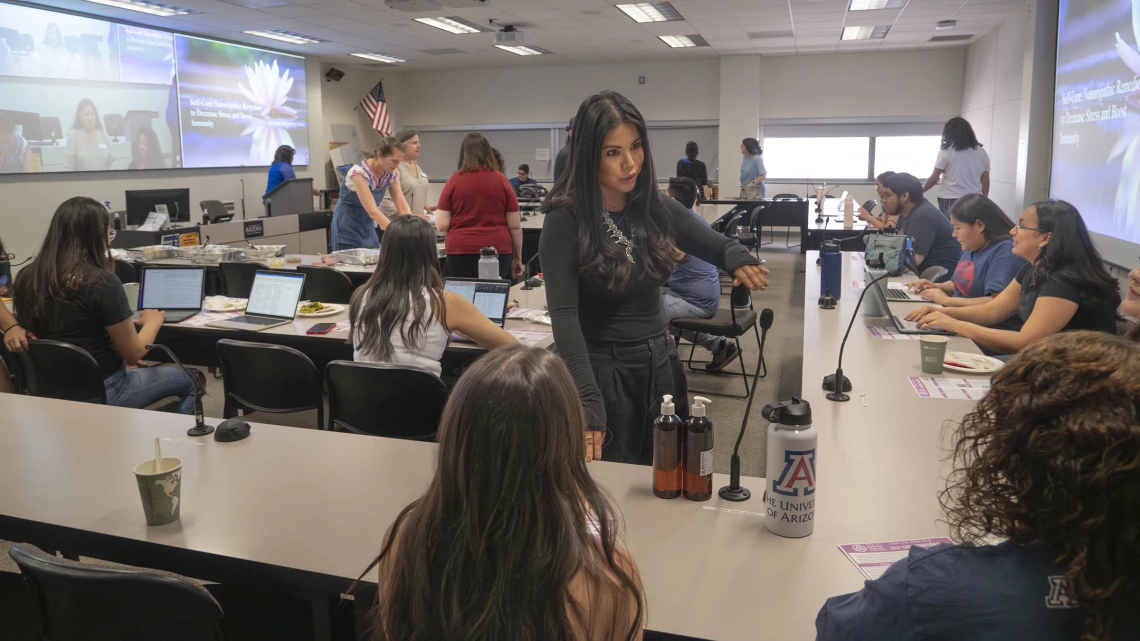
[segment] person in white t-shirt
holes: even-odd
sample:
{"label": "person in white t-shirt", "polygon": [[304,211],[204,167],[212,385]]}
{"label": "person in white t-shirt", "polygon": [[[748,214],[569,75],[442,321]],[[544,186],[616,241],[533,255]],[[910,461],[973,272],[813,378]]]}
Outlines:
{"label": "person in white t-shirt", "polygon": [[945,123],[942,136],[941,149],[937,157],[934,170],[923,186],[924,193],[936,185],[940,186],[938,199],[939,209],[948,215],[949,210],[958,199],[972,193],[979,193],[988,198],[990,183],[990,158],[979,142],[969,122],[961,117],[954,117]]}

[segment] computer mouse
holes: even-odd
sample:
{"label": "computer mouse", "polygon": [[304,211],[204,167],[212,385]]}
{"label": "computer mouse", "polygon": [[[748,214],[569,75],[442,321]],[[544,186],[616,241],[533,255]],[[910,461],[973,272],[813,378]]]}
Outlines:
{"label": "computer mouse", "polygon": [[214,436],[215,441],[220,442],[233,442],[242,440],[250,436],[251,425],[239,417],[234,417],[227,419],[217,426]]}
{"label": "computer mouse", "polygon": [[532,277],[526,281],[526,285],[531,288],[535,288],[540,287],[544,284],[543,280],[537,277]]}

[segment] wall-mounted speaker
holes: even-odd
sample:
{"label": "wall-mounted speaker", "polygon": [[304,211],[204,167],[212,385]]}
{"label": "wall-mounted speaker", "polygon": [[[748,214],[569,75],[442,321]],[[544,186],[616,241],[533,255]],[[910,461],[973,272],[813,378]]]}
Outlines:
{"label": "wall-mounted speaker", "polygon": [[331,66],[326,73],[325,76],[328,81],[340,81],[344,77],[345,73],[342,71]]}

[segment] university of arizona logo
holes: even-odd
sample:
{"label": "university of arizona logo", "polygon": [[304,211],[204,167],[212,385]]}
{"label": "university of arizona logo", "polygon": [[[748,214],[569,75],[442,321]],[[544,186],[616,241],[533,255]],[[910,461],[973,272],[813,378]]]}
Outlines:
{"label": "university of arizona logo", "polygon": [[807,496],[814,494],[815,484],[815,449],[801,451],[785,450],[785,464],[778,478],[772,481],[772,491],[783,496],[796,497],[801,496],[800,490],[803,490],[802,495]]}
{"label": "university of arizona logo", "polygon": [[1071,597],[1069,584],[1064,576],[1049,576],[1047,579],[1050,587],[1048,595],[1046,597],[1046,604],[1047,608],[1056,609],[1070,609],[1079,607],[1079,604]]}

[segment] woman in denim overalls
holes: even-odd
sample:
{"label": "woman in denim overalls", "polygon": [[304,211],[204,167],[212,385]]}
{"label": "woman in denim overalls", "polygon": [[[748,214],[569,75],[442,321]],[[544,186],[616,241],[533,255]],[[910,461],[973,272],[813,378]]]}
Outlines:
{"label": "woman in denim overalls", "polygon": [[333,216],[332,227],[332,247],[334,251],[358,248],[379,248],[380,244],[375,228],[377,224],[382,231],[388,227],[389,219],[379,209],[378,205],[387,189],[396,206],[398,215],[410,214],[410,209],[403,195],[398,178],[393,172],[404,157],[403,144],[393,137],[380,139],[374,157],[355,165],[347,172]]}

